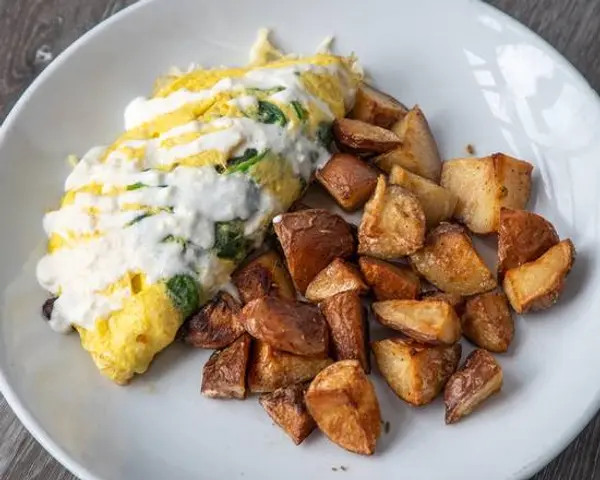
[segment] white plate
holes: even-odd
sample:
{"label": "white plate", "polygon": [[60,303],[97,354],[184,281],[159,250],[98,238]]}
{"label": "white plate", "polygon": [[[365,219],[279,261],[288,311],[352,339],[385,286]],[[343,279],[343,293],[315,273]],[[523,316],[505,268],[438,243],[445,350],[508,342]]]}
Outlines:
{"label": "white plate", "polygon": [[[144,1],[111,19],[77,42],[41,75],[13,109],[0,134],[0,232],[2,307],[0,323],[0,387],[22,422],[47,449],[78,476],[88,479],[294,478],[343,478],[470,479],[527,478],[566,446],[597,410],[600,399],[600,335],[599,256],[600,101],[573,68],[545,43],[512,20],[479,2],[460,0],[393,0],[215,1]],[[479,152],[505,151],[536,164],[532,208],[552,220],[563,237],[571,236],[580,254],[561,301],[552,310],[518,319],[516,338],[510,354],[500,356],[506,379],[503,392],[466,420],[452,427],[444,426],[441,400],[423,409],[409,408],[377,379],[384,419],[391,423],[391,432],[383,435],[376,456],[368,458],[348,454],[316,433],[298,448],[268,418],[254,398],[241,402],[213,401],[199,396],[200,372],[208,353],[174,345],[158,358],[149,372],[125,388],[114,386],[98,374],[75,336],[56,336],[38,316],[44,294],[36,285],[33,269],[45,246],[41,222],[44,211],[57,203],[68,168],[64,160],[68,153],[82,153],[91,145],[110,141],[122,128],[121,113],[128,100],[149,90],[154,78],[171,67],[195,61],[205,65],[243,64],[258,27],[273,26],[278,41],[289,51],[310,52],[327,34],[336,34],[338,52],[355,51],[380,86],[409,104],[419,102],[429,117],[445,158],[464,155],[465,146],[472,142]],[[344,464],[346,472],[331,470]]]}

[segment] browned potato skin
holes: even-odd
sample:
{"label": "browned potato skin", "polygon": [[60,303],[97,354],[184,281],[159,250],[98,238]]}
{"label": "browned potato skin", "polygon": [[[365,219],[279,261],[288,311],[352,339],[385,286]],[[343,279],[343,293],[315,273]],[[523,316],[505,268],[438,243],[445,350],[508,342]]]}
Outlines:
{"label": "browned potato skin", "polygon": [[342,151],[359,154],[381,153],[386,152],[400,146],[401,142],[399,137],[393,132],[389,130],[357,120],[345,118],[334,121],[333,126],[333,133],[337,143]]}
{"label": "browned potato skin", "polygon": [[245,330],[239,318],[241,311],[241,306],[232,296],[224,292],[222,292],[189,319],[184,330],[184,339],[186,343],[197,348],[220,349],[230,344],[243,334]]}
{"label": "browned potato skin", "polygon": [[283,261],[275,251],[267,251],[254,258],[235,272],[232,279],[239,292],[241,299],[244,304],[266,295],[276,295],[291,300],[296,299],[296,293],[292,281]]}
{"label": "browned potato skin", "polygon": [[299,356],[277,350],[263,342],[255,341],[253,346],[248,374],[248,386],[251,392],[257,393],[270,392],[280,388],[311,380],[322,370],[332,363],[332,359],[326,356],[314,357]]}
{"label": "browned potato skin", "polygon": [[403,118],[408,113],[408,109],[400,102],[391,96],[365,84],[361,84],[357,90],[354,107],[349,116],[354,119],[358,120],[388,129],[395,123]]}
{"label": "browned potato skin", "polygon": [[531,190],[531,177],[533,168],[531,164],[500,153],[479,159],[475,158],[456,159],[444,162],[442,172],[441,185],[456,194],[458,201],[454,214],[456,219],[467,226],[473,232],[479,234],[487,234],[497,232],[499,226],[500,208],[504,207],[523,209],[528,202]]}
{"label": "browned potato skin", "polygon": [[375,192],[366,205],[359,229],[359,254],[372,256],[384,259],[396,259],[414,253],[422,247],[424,242],[426,226],[425,214],[419,202],[415,196],[401,187],[387,184],[384,176],[380,175]]}
{"label": "browned potato skin", "polygon": [[270,393],[265,393],[259,396],[259,402],[274,422],[286,432],[292,439],[297,446],[313,431],[316,426],[314,419],[310,415],[307,410],[304,398],[306,387],[302,384],[298,384],[278,389]]}
{"label": "browned potato skin", "polygon": [[360,454],[369,455],[374,453],[377,441],[381,433],[381,417],[379,405],[373,386],[366,375],[359,362],[355,360],[346,360],[335,363],[319,373],[311,383],[307,391],[305,398],[308,409],[321,431],[333,442],[351,452]]}
{"label": "browned potato skin", "polygon": [[248,333],[258,340],[265,342],[277,349],[298,355],[312,356],[324,354],[328,351],[329,339],[327,325],[318,307],[310,304],[273,297],[266,296],[253,300],[242,309],[240,320]]}
{"label": "browned potato skin", "polygon": [[360,294],[364,294],[368,291],[368,287],[363,280],[359,271],[355,266],[348,263],[342,259],[336,258],[314,278],[307,288],[304,296],[311,302],[318,302],[342,292],[351,291],[355,291]]}
{"label": "browned potato skin", "polygon": [[437,288],[445,292],[464,296],[468,296],[489,291],[497,287],[497,282],[492,273],[485,264],[473,246],[472,241],[463,228],[457,225],[446,223],[442,223],[428,234],[424,248],[410,256],[411,264],[415,270]]}
{"label": "browned potato skin", "polygon": [[375,160],[375,164],[383,170],[389,173],[394,165],[398,165],[422,177],[428,178],[435,183],[439,183],[442,164],[437,144],[425,116],[418,105],[408,112],[406,116],[392,127],[392,131],[396,133],[402,142],[400,147],[378,156]]}
{"label": "browned potato skin", "polygon": [[415,195],[421,204],[426,218],[428,230],[433,228],[443,221],[446,221],[452,218],[458,200],[455,194],[432,181],[411,172],[395,164],[390,173],[389,182],[400,186],[406,189]]}
{"label": "browned potato skin", "polygon": [[393,338],[371,343],[377,365],[384,378],[390,387],[401,399],[414,406],[420,406],[430,403],[440,394],[451,375],[455,372],[460,360],[462,349],[460,344],[449,346],[426,346],[409,339]]}
{"label": "browned potato skin", "polygon": [[419,277],[408,267],[397,265],[375,258],[367,256],[363,256],[359,258],[359,265],[362,273],[367,282],[372,288],[376,299],[380,301],[396,299],[415,299],[419,291],[420,285]]}
{"label": "browned potato skin", "polygon": [[329,161],[320,169],[316,171],[316,177],[319,182],[329,193],[344,210],[351,212],[355,211],[361,208],[371,196],[377,184],[378,171],[359,158],[353,155],[345,153],[335,153]]}
{"label": "browned potato skin", "polygon": [[495,353],[502,353],[507,351],[514,336],[514,322],[506,296],[501,293],[491,292],[473,297],[467,300],[461,320],[463,335],[477,346]]}
{"label": "browned potato skin", "polygon": [[[513,309],[518,313],[524,313],[548,308],[556,303],[564,287],[565,279],[573,265],[576,253],[575,248],[571,240],[567,239],[550,248],[547,252],[533,262],[529,262],[519,267],[507,271],[504,278],[503,287]],[[536,285],[532,292],[532,284]]]}
{"label": "browned potato skin", "polygon": [[465,302],[465,297],[457,294],[453,294],[447,293],[440,291],[434,290],[432,291],[427,291],[419,293],[419,299],[424,300],[438,300],[445,301],[451,305],[459,316],[463,314]]}
{"label": "browned potato skin", "polygon": [[461,332],[460,320],[455,311],[449,303],[439,300],[389,300],[381,302],[373,302],[372,308],[377,320],[386,327],[394,329],[419,342],[435,345],[452,345],[460,340]]}
{"label": "browned potato skin", "polygon": [[559,243],[559,237],[553,225],[541,216],[531,212],[502,207],[500,211],[498,234],[498,272],[499,278],[503,278],[505,272],[510,269],[518,267],[526,263],[537,259],[553,246]]}
{"label": "browned potato skin", "polygon": [[469,414],[490,396],[501,389],[503,381],[503,375],[501,367],[490,353],[483,349],[475,349],[467,358],[464,364],[447,382],[444,392],[444,400],[446,408],[445,424],[452,424]]}
{"label": "browned potato skin", "polygon": [[204,366],[202,379],[201,392],[204,395],[211,398],[219,398],[226,399],[230,398],[239,399],[244,399],[247,393],[246,384],[246,374],[251,342],[251,338],[248,334],[244,334],[225,349],[214,352]]}
{"label": "browned potato skin", "polygon": [[358,294],[353,291],[347,291],[328,298],[321,303],[320,307],[329,326],[332,346],[333,355],[335,360],[358,360],[366,373],[370,372],[369,354],[367,349],[365,312]]}
{"label": "browned potato skin", "polygon": [[282,247],[290,273],[297,290],[303,295],[308,285],[318,273],[337,257],[346,258],[352,255],[355,250],[355,243],[350,226],[339,216],[322,209],[310,209],[281,215],[274,220],[274,229]]}

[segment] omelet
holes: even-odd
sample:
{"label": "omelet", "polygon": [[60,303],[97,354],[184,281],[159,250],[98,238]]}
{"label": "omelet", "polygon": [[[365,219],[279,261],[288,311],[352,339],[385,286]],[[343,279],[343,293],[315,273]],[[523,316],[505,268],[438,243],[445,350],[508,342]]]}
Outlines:
{"label": "omelet", "polygon": [[308,57],[285,56],[272,46],[262,31],[248,66],[240,68],[193,69],[168,75],[158,80],[150,97],[137,97],[125,108],[125,131],[113,144],[91,148],[75,165],[65,183],[65,193],[59,208],[44,215],[44,228],[49,238],[48,252],[38,263],[37,274],[40,284],[56,298],[49,323],[56,331],[76,330],[100,372],[118,384],[127,384],[135,374],[144,374],[156,354],[172,343],[182,322],[228,283],[233,269],[255,248],[261,245],[272,218],[284,211],[303,193],[315,170],[329,159],[328,146],[332,121],[345,116],[352,106],[359,77],[354,59],[324,52]]}

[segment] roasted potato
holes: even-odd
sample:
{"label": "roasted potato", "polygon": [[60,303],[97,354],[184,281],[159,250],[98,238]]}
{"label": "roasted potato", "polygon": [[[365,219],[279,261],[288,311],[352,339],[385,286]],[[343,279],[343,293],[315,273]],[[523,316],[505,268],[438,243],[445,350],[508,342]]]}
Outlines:
{"label": "roasted potato", "polygon": [[347,291],[326,299],[319,305],[329,326],[332,345],[333,356],[335,360],[358,360],[367,374],[370,370],[369,354],[367,350],[365,312],[357,292],[353,291]]}
{"label": "roasted potato", "polygon": [[496,280],[475,249],[470,238],[463,228],[457,225],[442,223],[428,234],[424,248],[410,256],[410,260],[414,269],[432,284],[444,292],[466,296],[478,294],[494,289],[497,285]]}
{"label": "roasted potato", "polygon": [[422,406],[432,401],[443,389],[450,376],[455,372],[460,360],[462,350],[460,344],[449,346],[426,346],[409,339],[393,338],[371,343],[377,365],[384,378],[392,390],[403,400],[415,406]]}
{"label": "roasted potato", "polygon": [[312,209],[280,215],[274,219],[274,228],[283,250],[288,268],[296,288],[303,295],[308,285],[318,273],[337,257],[344,258],[351,256],[355,250],[355,243],[350,226],[339,216],[322,209]]}
{"label": "roasted potato", "polygon": [[248,386],[251,392],[270,392],[280,388],[311,380],[322,370],[332,363],[332,359],[326,356],[314,357],[299,356],[277,350],[263,342],[254,341],[248,375]]}
{"label": "roasted potato", "polygon": [[259,396],[259,402],[260,404],[275,423],[285,431],[292,439],[297,446],[313,431],[316,426],[314,419],[310,415],[307,410],[304,398],[306,387],[302,384],[296,384],[286,387],[280,388],[270,393],[265,393]]}
{"label": "roasted potato", "polygon": [[531,178],[533,167],[530,163],[516,159],[501,153],[497,153],[481,159],[471,158],[458,159],[444,162],[442,170],[441,185],[451,191],[459,198],[454,214],[457,219],[475,233],[486,234],[497,232],[500,221],[500,208],[504,207],[523,209],[529,200],[531,189]]}
{"label": "roasted potato", "polygon": [[559,237],[553,225],[542,217],[534,213],[522,210],[516,210],[502,207],[500,211],[498,234],[498,273],[500,280],[507,270],[518,267],[526,263],[537,259],[553,246],[559,243]]}
{"label": "roasted potato", "polygon": [[279,350],[295,354],[308,356],[326,354],[329,344],[328,327],[318,307],[307,303],[287,300],[276,297],[265,296],[252,301],[244,306],[241,313],[240,320],[247,332],[255,338],[268,344]]}
{"label": "roasted potato", "polygon": [[564,282],[573,265],[575,258],[575,248],[571,240],[567,239],[552,247],[538,259],[507,271],[504,278],[503,287],[512,307],[517,313],[521,313],[548,308],[556,302],[564,286]]}
{"label": "roasted potato", "polygon": [[333,364],[319,373],[311,383],[305,396],[305,400],[309,411],[319,427],[331,441],[345,449],[355,453],[370,455],[374,453],[377,440],[381,433],[381,417],[379,405],[374,388],[357,360],[345,360]]}
{"label": "roasted potato", "polygon": [[501,367],[490,353],[482,349],[476,349],[469,355],[461,368],[449,378],[444,390],[444,401],[446,409],[445,420],[447,424],[456,423],[463,417],[469,414],[486,399],[501,389],[503,381],[503,375]]}
{"label": "roasted potato", "polygon": [[514,323],[506,296],[501,293],[491,292],[473,297],[467,300],[461,320],[463,335],[477,346],[496,353],[506,352],[514,336]]}
{"label": "roasted potato", "polygon": [[385,326],[394,329],[419,342],[437,345],[441,344],[452,345],[460,339],[461,333],[460,320],[452,306],[447,302],[439,300],[390,300],[379,302],[373,302],[372,308],[377,320]]}
{"label": "roasted potato", "polygon": [[351,153],[362,154],[381,153],[389,151],[401,145],[400,138],[393,132],[389,130],[357,120],[343,118],[335,121],[333,125],[333,134],[337,144],[342,151]]}
{"label": "roasted potato", "polygon": [[368,291],[368,287],[363,280],[359,271],[355,266],[348,263],[342,259],[336,258],[315,277],[306,289],[305,296],[310,302],[319,302],[327,298],[342,292],[349,291],[355,291],[360,294],[364,294]]}
{"label": "roasted potato", "polygon": [[377,183],[378,171],[359,158],[351,154],[339,153],[335,153],[332,157],[322,168],[317,170],[315,176],[320,183],[343,209],[350,212],[355,211],[362,207],[371,196]]}
{"label": "roasted potato", "polygon": [[452,218],[457,201],[456,195],[450,191],[442,187],[430,180],[415,174],[399,166],[395,165],[392,169],[389,178],[389,182],[400,186],[414,194],[419,201],[425,214],[428,229],[435,227],[441,222]]}
{"label": "roasted potato", "polygon": [[355,99],[354,107],[349,116],[354,119],[358,120],[385,128],[389,128],[395,123],[400,120],[408,113],[408,109],[404,105],[394,98],[370,86],[363,83],[358,87]]}
{"label": "roasted potato", "polygon": [[244,334],[223,350],[216,351],[212,354],[203,369],[201,389],[201,393],[206,396],[212,398],[227,398],[244,399],[247,393],[246,384],[246,373],[251,343],[251,339],[248,334]]}
{"label": "roasted potato", "polygon": [[413,253],[423,246],[426,226],[425,214],[419,202],[415,196],[401,187],[393,185],[387,185],[384,177],[380,175],[375,192],[365,207],[358,234],[359,240],[358,252],[362,255],[368,255],[385,259],[394,259]]}
{"label": "roasted potato", "polygon": [[197,348],[220,349],[230,344],[243,334],[245,330],[239,318],[241,311],[241,306],[232,296],[225,292],[221,292],[211,301],[189,319],[184,328],[184,338],[185,342]]}
{"label": "roasted potato", "polygon": [[400,147],[378,156],[374,161],[379,168],[389,173],[394,165],[398,165],[422,177],[427,178],[438,184],[440,178],[441,160],[436,142],[431,132],[428,122],[419,106],[415,106],[406,116],[392,127],[392,131],[396,133],[402,143]]}
{"label": "roasted potato", "polygon": [[232,279],[239,292],[241,298],[244,304],[262,296],[269,295],[276,295],[291,300],[296,299],[296,293],[289,274],[284,263],[278,254],[274,251],[267,251],[254,258],[234,273]]}
{"label": "roasted potato", "polygon": [[461,315],[464,309],[465,299],[463,296],[457,294],[447,293],[437,290],[433,290],[429,291],[423,292],[419,294],[419,299],[424,300],[438,300],[445,301],[451,305],[459,316]]}
{"label": "roasted potato", "polygon": [[359,265],[362,273],[368,285],[372,287],[375,297],[378,301],[397,299],[415,299],[420,287],[420,282],[419,278],[409,267],[397,265],[375,258],[366,256],[359,257]]}

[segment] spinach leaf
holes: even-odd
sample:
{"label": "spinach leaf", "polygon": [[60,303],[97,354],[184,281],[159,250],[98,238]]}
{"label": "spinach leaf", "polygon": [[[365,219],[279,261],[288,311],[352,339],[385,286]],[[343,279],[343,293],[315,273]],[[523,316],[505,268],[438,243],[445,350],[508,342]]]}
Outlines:
{"label": "spinach leaf", "polygon": [[249,242],[244,235],[244,222],[238,219],[227,222],[217,222],[215,225],[215,247],[216,253],[219,258],[230,259],[238,262],[242,260],[246,255],[250,246]]}
{"label": "spinach leaf", "polygon": [[132,220],[125,225],[127,226],[131,226],[150,216],[154,215],[154,213],[150,212],[146,212],[137,216]]}
{"label": "spinach leaf", "polygon": [[136,183],[129,185],[126,187],[127,191],[137,190],[138,189],[148,186],[141,182],[136,182]]}
{"label": "spinach leaf", "polygon": [[200,287],[197,281],[189,274],[179,274],[169,279],[166,283],[167,290],[172,301],[175,306],[182,314],[185,319],[199,308]]}
{"label": "spinach leaf", "polygon": [[191,242],[184,238],[185,237],[175,236],[171,234],[165,237],[162,241],[162,243],[177,243],[181,245],[182,247],[183,252],[185,253],[189,245],[191,245]]}
{"label": "spinach leaf", "polygon": [[[131,226],[139,222],[144,219],[149,217],[155,215],[156,212],[148,211],[139,215],[125,225],[126,226]],[[161,208],[158,210],[161,211],[169,213],[174,213],[174,207],[172,206],[169,206]]]}
{"label": "spinach leaf", "polygon": [[177,236],[172,235],[170,234],[165,237],[162,241],[163,243],[167,243],[172,242],[179,243],[185,246],[188,242],[185,238]]}
{"label": "spinach leaf", "polygon": [[276,105],[270,102],[259,100],[258,103],[258,112],[257,117],[258,121],[268,124],[278,124],[283,127],[287,124],[287,119],[281,109]]}
{"label": "spinach leaf", "polygon": [[293,100],[291,104],[297,116],[301,122],[305,122],[308,118],[308,112],[307,112],[299,101]]}
{"label": "spinach leaf", "polygon": [[247,93],[256,95],[257,93],[261,93],[267,95],[265,96],[269,96],[282,91],[286,89],[286,87],[280,86],[279,86],[267,89],[255,88],[246,88]]}
{"label": "spinach leaf", "polygon": [[[147,185],[141,182],[136,182],[136,183],[129,185],[126,188],[126,190],[130,191],[135,190],[142,188],[149,187],[149,185]],[[166,185],[158,185],[155,187],[160,188],[164,188],[168,186]]]}
{"label": "spinach leaf", "polygon": [[318,127],[317,134],[317,138],[321,145],[328,149],[333,141],[332,122],[321,122]]}
{"label": "spinach leaf", "polygon": [[236,172],[245,173],[254,165],[260,161],[266,156],[269,151],[268,149],[260,153],[254,148],[250,148],[245,151],[243,155],[238,157],[235,157],[229,160],[227,167],[225,171],[228,174],[234,173]]}

